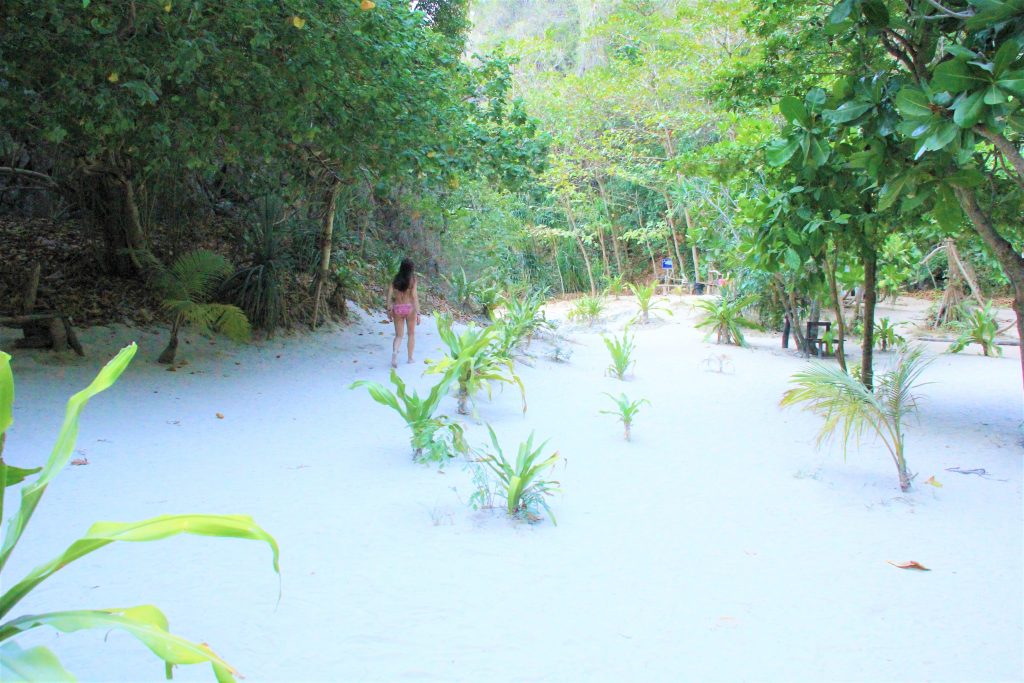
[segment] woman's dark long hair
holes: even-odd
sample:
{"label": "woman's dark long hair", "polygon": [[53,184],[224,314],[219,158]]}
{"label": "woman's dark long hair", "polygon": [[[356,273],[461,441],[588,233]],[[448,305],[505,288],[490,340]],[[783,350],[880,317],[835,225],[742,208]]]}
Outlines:
{"label": "woman's dark long hair", "polygon": [[405,257],[401,263],[398,272],[394,278],[392,284],[395,290],[403,292],[407,291],[411,285],[414,275],[414,265],[411,259]]}

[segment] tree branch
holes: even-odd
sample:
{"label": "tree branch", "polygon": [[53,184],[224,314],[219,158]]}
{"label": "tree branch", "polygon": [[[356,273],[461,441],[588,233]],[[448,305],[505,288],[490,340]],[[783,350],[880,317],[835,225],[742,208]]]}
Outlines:
{"label": "tree branch", "polygon": [[0,174],[21,177],[27,177],[44,183],[49,187],[56,188],[60,185],[51,177],[45,174],[34,171],[8,166],[0,166]]}
{"label": "tree branch", "polygon": [[975,12],[972,10],[968,10],[964,12],[956,12],[945,7],[936,0],[924,0],[930,5],[940,12],[943,18],[947,18],[968,19],[974,16]]}
{"label": "tree branch", "polygon": [[1008,139],[1002,134],[990,130],[983,125],[979,124],[974,126],[973,130],[980,135],[991,142],[996,148],[1014,168],[1020,178],[1024,179],[1024,158],[1021,154],[1019,149]]}

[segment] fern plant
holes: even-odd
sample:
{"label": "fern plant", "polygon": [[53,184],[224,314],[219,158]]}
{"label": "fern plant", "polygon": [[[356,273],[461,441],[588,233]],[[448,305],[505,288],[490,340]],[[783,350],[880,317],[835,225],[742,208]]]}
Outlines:
{"label": "fern plant", "polygon": [[649,322],[651,312],[658,311],[666,313],[671,316],[673,313],[671,309],[666,306],[654,302],[653,298],[656,291],[657,284],[653,282],[645,286],[637,286],[631,283],[627,284],[630,290],[636,298],[639,309],[638,314],[641,323],[645,324]]}
{"label": "fern plant", "polygon": [[858,379],[836,367],[812,363],[809,369],[796,373],[791,380],[794,387],[785,393],[781,403],[783,407],[799,405],[824,419],[817,441],[819,445],[838,434],[842,440],[844,460],[851,436],[856,436],[858,443],[865,432],[874,432],[887,448],[897,468],[900,488],[905,491],[911,487],[911,477],[907,471],[904,436],[902,426],[904,418],[917,409],[919,397],[913,393],[921,374],[930,361],[923,359],[923,350],[919,347],[899,352],[893,369],[876,378],[876,387],[873,392]]}
{"label": "fern plant", "polygon": [[750,299],[746,297],[740,298],[732,298],[720,297],[716,299],[698,301],[695,305],[704,312],[701,320],[696,324],[696,328],[709,328],[705,340],[709,339],[711,335],[715,333],[717,344],[733,344],[746,347],[746,343],[743,333],[744,329],[760,329],[759,325],[743,317],[742,313],[750,303]]}
{"label": "fern plant", "polygon": [[219,285],[232,271],[230,264],[223,256],[207,250],[196,250],[182,255],[168,268],[160,268],[155,281],[164,309],[173,317],[169,344],[158,358],[158,362],[173,365],[179,341],[178,335],[182,326],[190,326],[207,335],[218,331],[232,339],[240,341],[250,338],[250,326],[244,312],[234,305],[216,303],[212,301]]}
{"label": "fern plant", "polygon": [[874,332],[874,336],[876,345],[880,350],[885,351],[905,343],[905,338],[898,334],[896,330],[896,325],[892,324],[888,317],[884,317],[875,323]]}
{"label": "fern plant", "polygon": [[[56,558],[37,566],[19,581],[8,581],[2,574],[8,559],[17,546],[48,486],[66,465],[75,447],[80,415],[90,399],[113,385],[135,355],[137,347],[133,344],[124,348],[102,369],[88,386],[69,399],[64,420],[53,450],[44,466],[31,469],[21,469],[5,465],[2,455],[7,430],[13,422],[14,383],[7,354],[0,352],[0,522],[3,518],[4,490],[9,486],[22,484],[19,510],[8,522],[0,551],[0,585],[5,590],[0,597],[0,680],[40,680],[69,681],[74,679],[50,650],[40,645],[24,649],[14,640],[20,635],[35,628],[48,627],[67,633],[86,629],[121,630],[138,639],[165,663],[167,678],[173,665],[209,663],[218,681],[233,681],[238,673],[205,643],[195,643],[170,633],[165,615],[153,605],[111,609],[65,610],[11,617],[11,611],[22,600],[62,568],[114,542],[141,542],[158,540],[182,534],[248,539],[264,542],[272,549],[274,570],[279,572],[277,542],[249,517],[238,515],[171,514],[130,523],[98,522]],[[38,473],[34,481],[27,480]]]}
{"label": "fern plant", "polygon": [[522,400],[522,411],[526,411],[525,387],[515,371],[512,359],[502,353],[496,341],[497,329],[493,326],[482,328],[470,324],[460,335],[454,331],[452,318],[447,315],[439,315],[437,323],[439,335],[449,352],[448,356],[436,361],[428,361],[427,374],[445,374],[454,369],[457,382],[458,414],[469,414],[468,402],[482,389],[486,389],[490,398],[490,382],[512,384],[518,387]]}
{"label": "fern plant", "polygon": [[625,393],[621,393],[618,397],[605,393],[613,402],[616,408],[615,410],[601,410],[600,414],[608,414],[617,416],[624,426],[624,436],[627,441],[631,441],[631,426],[642,405],[651,405],[647,399],[630,400]]}
{"label": "fern plant", "polygon": [[629,334],[628,325],[623,331],[621,338],[602,335],[603,341],[611,356],[612,361],[607,369],[607,373],[612,375],[622,381],[633,362],[632,355],[635,348],[634,337]]}
{"label": "fern plant", "polygon": [[999,330],[996,315],[990,300],[981,308],[962,305],[962,318],[951,323],[952,328],[960,335],[949,348],[950,353],[958,353],[973,343],[980,345],[984,355],[989,356],[1002,355],[1002,350],[996,343],[996,337]]}
{"label": "fern plant", "polygon": [[568,313],[569,320],[587,320],[589,327],[599,320],[605,308],[605,303],[603,298],[598,296],[583,296],[577,300]]}
{"label": "fern plant", "polygon": [[366,380],[359,380],[350,385],[350,389],[365,387],[373,400],[394,410],[404,419],[411,432],[410,443],[414,459],[419,461],[441,463],[458,453],[466,453],[468,449],[461,426],[442,415],[436,415],[441,400],[447,392],[458,370],[457,366],[443,376],[439,382],[423,398],[414,389],[410,394],[406,385],[395,370],[391,369],[390,380],[396,390],[391,391],[379,383]]}
{"label": "fern plant", "polygon": [[484,453],[479,460],[495,474],[498,480],[499,491],[506,498],[506,509],[509,516],[523,517],[532,522],[540,520],[539,512],[542,507],[551,518],[553,523],[557,525],[557,521],[551,511],[546,499],[558,491],[559,482],[542,479],[543,472],[554,466],[559,457],[557,452],[545,456],[544,451],[547,441],[534,448],[534,435],[532,431],[526,442],[520,443],[515,461],[507,460],[492,427],[488,424],[488,432],[494,449],[494,453]]}

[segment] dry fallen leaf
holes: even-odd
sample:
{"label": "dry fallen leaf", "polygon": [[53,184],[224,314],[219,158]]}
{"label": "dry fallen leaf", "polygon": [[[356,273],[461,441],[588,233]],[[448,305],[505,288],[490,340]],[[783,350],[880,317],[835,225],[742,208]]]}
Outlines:
{"label": "dry fallen leaf", "polygon": [[368,11],[374,9],[376,5],[372,0],[363,0],[360,4],[360,8],[364,11]]}
{"label": "dry fallen leaf", "polygon": [[930,569],[922,565],[916,561],[894,562],[889,559],[888,563],[895,567],[903,569],[915,569],[923,571],[930,571]]}
{"label": "dry fallen leaf", "polygon": [[942,488],[943,485],[935,479],[934,475],[927,479],[924,483],[929,484],[937,488]]}
{"label": "dry fallen leaf", "polygon": [[216,416],[219,419],[224,419],[224,415],[222,413],[218,412],[217,411]]}
{"label": "dry fallen leaf", "polygon": [[89,463],[88,458],[77,458],[79,459],[74,459],[69,462],[73,466],[79,466],[88,465]]}

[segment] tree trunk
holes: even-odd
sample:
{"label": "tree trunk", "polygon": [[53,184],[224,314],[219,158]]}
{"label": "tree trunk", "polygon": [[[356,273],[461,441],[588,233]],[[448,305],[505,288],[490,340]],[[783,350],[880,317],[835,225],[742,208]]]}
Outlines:
{"label": "tree trunk", "polygon": [[[677,233],[674,216],[674,208],[667,192],[663,192],[663,197],[666,203],[666,218],[670,229],[676,261],[677,273],[684,273],[684,262],[682,259],[682,253],[680,247],[680,242]],[[684,232],[682,242],[684,249],[686,242],[686,236]]]}
{"label": "tree trunk", "polygon": [[[973,192],[964,188],[953,188],[962,207],[983,240],[989,247],[1000,264],[1004,273],[1010,281],[1014,291],[1013,309],[1016,315],[1018,336],[1024,343],[1024,259],[1005,238],[996,231],[989,218],[980,207]],[[1022,381],[1024,381],[1024,347],[1022,347],[1021,360]]]}
{"label": "tree trunk", "polygon": [[178,337],[181,321],[181,317],[176,315],[172,324],[170,339],[167,346],[157,359],[157,363],[171,365],[175,362],[176,352],[178,345]]}
{"label": "tree trunk", "polygon": [[877,252],[873,245],[865,245],[862,251],[862,259],[865,272],[864,287],[864,307],[862,353],[861,378],[862,383],[869,389],[873,389],[873,357],[874,335],[874,317],[877,294]]}
{"label": "tree trunk", "polygon": [[600,228],[597,230],[601,252],[602,260],[602,266],[605,277],[610,279],[610,268],[604,235],[604,231]]}
{"label": "tree trunk", "polygon": [[593,275],[591,263],[588,255],[586,251],[585,245],[582,239],[579,235],[576,235],[576,243],[584,259],[591,291],[591,296],[596,296],[597,294],[596,284]]}
{"label": "tree trunk", "polygon": [[845,332],[844,312],[842,306],[842,301],[839,295],[836,280],[835,267],[826,255],[825,260],[825,268],[829,286],[838,333],[837,339],[836,356],[841,369],[846,373],[847,367],[844,348]]}
{"label": "tree trunk", "polygon": [[342,188],[342,184],[336,180],[329,190],[327,205],[325,211],[320,239],[320,263],[316,278],[314,293],[314,307],[311,327],[315,329],[318,324],[319,312],[324,284],[330,276],[330,269],[333,240],[333,232],[338,198]]}
{"label": "tree trunk", "polygon": [[[696,243],[694,242],[691,247],[692,251],[694,274],[694,282],[700,282],[698,250]],[[688,233],[692,234],[693,230],[693,227],[688,208],[684,203],[683,210]]]}

